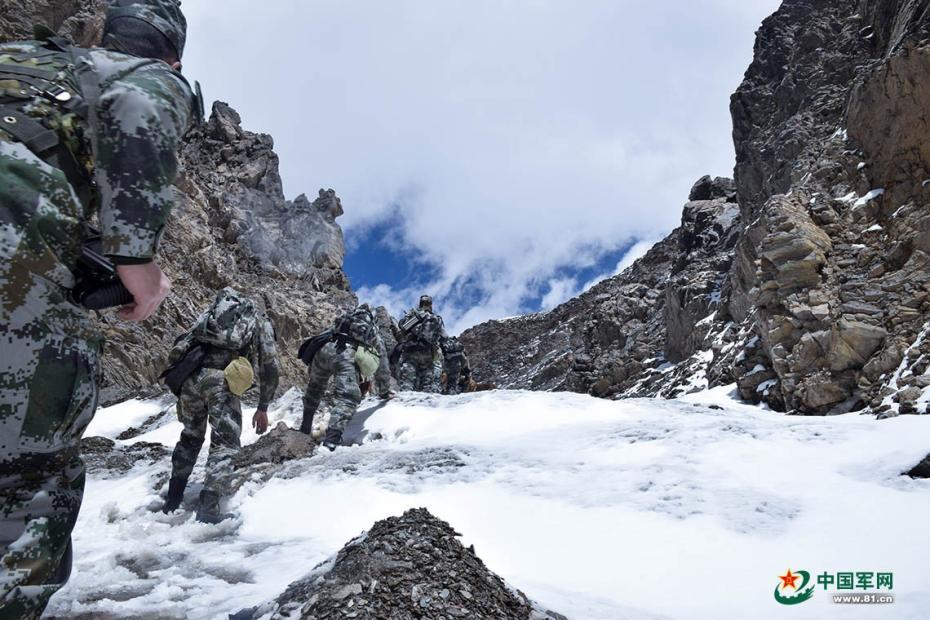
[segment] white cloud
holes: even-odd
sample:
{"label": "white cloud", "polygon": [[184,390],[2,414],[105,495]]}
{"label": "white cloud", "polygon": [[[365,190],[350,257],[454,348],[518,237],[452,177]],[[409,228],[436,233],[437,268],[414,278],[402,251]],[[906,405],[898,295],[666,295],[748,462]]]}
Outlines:
{"label": "white cloud", "polygon": [[594,0],[582,3],[547,0],[469,0],[319,1],[282,0],[256,5],[245,0],[227,0],[219,10],[215,3],[185,3],[191,25],[186,66],[190,75],[204,81],[207,96],[227,100],[242,113],[246,127],[274,135],[287,195],[333,186],[340,193],[347,213],[341,220],[349,240],[386,214],[401,220],[396,245],[415,250],[442,272],[428,287],[454,305],[464,280],[479,288],[480,307],[470,302],[454,309],[460,323],[519,312],[527,297],[553,291],[546,287],[558,268],[588,261],[633,239],[660,238],[677,223],[691,183],[704,173],[729,175],[733,162],[728,101],[751,58],[753,33],[762,18],[776,8],[779,0],[644,3],[631,0]]}

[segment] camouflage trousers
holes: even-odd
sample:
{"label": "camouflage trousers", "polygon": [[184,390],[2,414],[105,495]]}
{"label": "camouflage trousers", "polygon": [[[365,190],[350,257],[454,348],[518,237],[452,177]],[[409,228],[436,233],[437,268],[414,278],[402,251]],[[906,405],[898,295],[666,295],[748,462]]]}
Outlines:
{"label": "camouflage trousers", "polygon": [[222,369],[201,368],[184,382],[178,404],[178,417],[184,428],[172,454],[172,478],[187,481],[191,474],[205,439],[208,424],[211,430],[210,442],[203,488],[224,497],[230,493],[228,487],[232,459],[239,452],[242,418],[240,398],[229,390]]}
{"label": "camouflage trousers", "polygon": [[354,359],[355,352],[353,348],[328,342],[314,357],[309,372],[309,381],[303,399],[305,424],[314,417],[332,377],[334,385],[334,391],[329,428],[343,431],[361,402],[362,398],[358,380],[358,373]]}
{"label": "camouflage trousers", "polygon": [[401,390],[437,393],[441,391],[440,377],[441,373],[441,367],[434,359],[432,351],[428,350],[407,350],[402,354],[399,365],[398,382]]}
{"label": "camouflage trousers", "polygon": [[0,618],[39,618],[52,595],[66,582],[70,571],[70,535],[78,515],[84,487],[84,465],[78,455],[81,437],[96,411],[99,368],[99,342],[85,311],[69,303],[67,289],[74,285],[71,272],[81,241],[79,225],[83,214],[72,189],[60,172],[50,167],[22,147],[0,139],[0,346],[4,355],[0,356]]}
{"label": "camouflage trousers", "polygon": [[443,388],[443,393],[453,395],[461,393],[461,389],[462,371],[464,367],[464,359],[457,356],[451,356],[445,360],[445,366],[446,382]]}

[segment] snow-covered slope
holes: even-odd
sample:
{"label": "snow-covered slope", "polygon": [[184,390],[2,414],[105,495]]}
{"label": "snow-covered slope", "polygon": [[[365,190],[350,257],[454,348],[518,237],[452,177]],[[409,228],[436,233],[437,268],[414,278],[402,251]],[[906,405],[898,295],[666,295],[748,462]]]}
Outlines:
{"label": "snow-covered slope", "polygon": [[[722,389],[679,400],[606,401],[570,393],[496,392],[449,397],[404,394],[386,406],[366,401],[357,424],[364,443],[289,464],[268,482],[248,482],[228,504],[240,517],[217,526],[197,525],[190,510],[169,516],[154,512],[170,464],[140,465],[127,474],[112,478],[91,477],[75,534],[76,562],[72,582],[53,599],[49,612],[56,616],[225,618],[228,613],[270,600],[377,520],[421,505],[453,525],[491,568],[540,604],[576,619],[707,618],[930,618],[930,579],[924,556],[930,545],[930,483],[899,475],[925,455],[930,441],[930,421],[911,416],[876,422],[871,416],[792,417],[734,403]],[[819,587],[810,601],[788,608],[773,600],[778,577],[788,569],[816,574],[845,571],[893,572],[894,605],[838,605]],[[101,411],[88,434],[115,435],[157,413],[161,405],[135,401]],[[173,445],[180,428],[176,421],[119,444],[148,441]],[[272,421],[296,422],[300,396],[292,390],[272,410]],[[199,485],[188,488],[187,504],[194,504]],[[248,429],[244,441],[256,440]]]}

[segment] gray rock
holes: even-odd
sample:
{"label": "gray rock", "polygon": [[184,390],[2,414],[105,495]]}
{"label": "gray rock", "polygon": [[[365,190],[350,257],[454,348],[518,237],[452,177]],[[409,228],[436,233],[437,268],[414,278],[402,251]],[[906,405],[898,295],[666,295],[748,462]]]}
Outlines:
{"label": "gray rock", "polygon": [[437,619],[450,617],[555,620],[564,620],[564,616],[546,611],[535,605],[522,593],[508,586],[485,566],[471,547],[465,548],[458,540],[458,534],[446,523],[432,516],[424,509],[411,509],[399,517],[392,517],[378,522],[366,533],[350,542],[331,560],[317,567],[304,578],[293,583],[273,603],[240,613],[233,617],[243,620],[260,617],[281,618],[343,618],[350,609],[352,617],[373,620],[385,618],[416,618]]}

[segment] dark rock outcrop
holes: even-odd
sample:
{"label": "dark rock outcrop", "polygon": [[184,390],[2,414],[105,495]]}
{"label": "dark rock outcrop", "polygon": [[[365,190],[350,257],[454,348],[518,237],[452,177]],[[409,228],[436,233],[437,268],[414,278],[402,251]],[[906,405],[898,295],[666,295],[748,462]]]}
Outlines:
{"label": "dark rock outcrop", "polygon": [[905,473],[907,475],[913,478],[930,478],[930,453],[923,460]]}
{"label": "dark rock outcrop", "polygon": [[549,312],[482,324],[461,334],[478,381],[494,382],[498,387],[577,391],[612,397],[657,394],[672,396],[705,387],[709,358],[704,350],[727,347],[732,329],[713,319],[720,306],[722,282],[730,264],[739,229],[739,208],[733,200],[732,180],[703,178],[696,183],[691,195],[699,198],[685,204],[681,225],[625,271]]}
{"label": "dark rock outcrop", "polygon": [[89,472],[95,474],[99,473],[110,474],[124,474],[139,464],[147,465],[168,459],[170,455],[170,451],[160,443],[140,442],[130,445],[120,445],[110,439],[96,436],[84,438],[81,443],[81,454]]}
{"label": "dark rock outcrop", "polygon": [[0,20],[0,40],[31,39],[34,25],[44,25],[82,46],[89,46],[97,44],[102,36],[107,0],[4,0]]}
{"label": "dark rock outcrop", "polygon": [[424,509],[411,509],[399,517],[392,517],[378,522],[366,533],[350,542],[331,560],[318,567],[306,577],[293,583],[271,604],[234,615],[239,620],[262,617],[314,619],[341,618],[348,617],[371,620],[410,618],[439,619],[464,618],[474,619],[565,620],[560,615],[538,609],[520,592],[509,587],[486,567],[471,547],[466,548],[457,540],[459,535],[446,523],[434,517]]}

